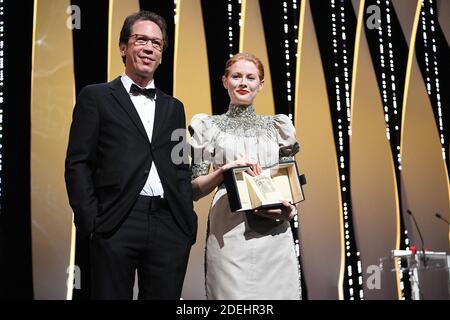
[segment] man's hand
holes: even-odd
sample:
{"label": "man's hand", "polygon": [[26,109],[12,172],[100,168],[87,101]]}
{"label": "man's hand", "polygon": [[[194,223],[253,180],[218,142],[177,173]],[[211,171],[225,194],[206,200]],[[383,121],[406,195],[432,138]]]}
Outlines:
{"label": "man's hand", "polygon": [[256,210],[254,210],[254,213],[260,216],[275,220],[279,220],[290,221],[297,214],[297,210],[295,206],[291,204],[287,201],[283,200],[282,203],[284,207],[281,209]]}

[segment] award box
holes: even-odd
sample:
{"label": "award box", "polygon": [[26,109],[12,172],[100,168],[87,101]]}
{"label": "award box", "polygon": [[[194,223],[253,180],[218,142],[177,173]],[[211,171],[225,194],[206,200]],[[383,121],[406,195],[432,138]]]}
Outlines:
{"label": "award box", "polygon": [[231,168],[224,172],[224,181],[228,196],[231,211],[234,212],[257,209],[274,209],[283,207],[282,200],[286,200],[292,204],[297,204],[305,199],[302,186],[307,183],[304,174],[300,175],[298,169],[296,162],[293,160],[283,162],[268,168],[264,168],[260,175],[253,177],[246,172],[248,166],[237,167]]}

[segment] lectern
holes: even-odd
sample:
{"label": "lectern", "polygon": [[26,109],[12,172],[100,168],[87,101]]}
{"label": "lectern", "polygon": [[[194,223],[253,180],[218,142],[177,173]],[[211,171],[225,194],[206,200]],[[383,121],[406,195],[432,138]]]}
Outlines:
{"label": "lectern", "polygon": [[402,273],[407,272],[409,275],[412,293],[412,300],[421,300],[422,296],[421,292],[420,275],[424,272],[433,272],[445,270],[447,274],[447,285],[450,298],[450,254],[443,252],[425,251],[425,255],[421,250],[415,253],[409,250],[392,250],[390,256],[381,258],[380,261],[380,266],[383,271],[397,272]]}

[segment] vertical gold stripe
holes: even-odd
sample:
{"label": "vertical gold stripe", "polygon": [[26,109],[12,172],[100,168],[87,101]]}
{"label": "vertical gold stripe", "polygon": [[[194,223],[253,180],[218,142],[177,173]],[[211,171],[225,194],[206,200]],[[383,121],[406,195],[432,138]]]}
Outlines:
{"label": "vertical gold stripe", "polygon": [[[433,224],[433,232],[429,232],[433,219],[421,217],[425,212],[429,215],[439,212],[443,217],[449,219],[450,184],[447,165],[442,156],[442,150],[440,142],[436,143],[440,139],[435,118],[432,114],[432,106],[427,93],[425,84],[419,68],[415,51],[416,39],[420,20],[422,0],[418,0],[414,19],[413,30],[411,34],[408,58],[403,105],[401,150],[404,170],[405,191],[410,195],[408,201],[411,211],[415,212],[418,222],[422,229],[422,233],[427,242],[427,246],[432,246],[434,241],[434,248],[440,247],[444,251],[448,251],[448,244],[450,240],[450,232],[447,228],[446,244],[442,243],[439,227]],[[433,191],[432,197],[424,197],[411,185],[430,184]],[[420,151],[413,149],[412,142],[418,138],[430,140],[426,146],[423,143]],[[418,168],[419,164],[424,167],[419,174],[414,174],[413,170]],[[436,158],[435,150],[439,150],[439,164]],[[421,175],[426,173],[426,180],[419,180]],[[416,246],[419,237],[416,233]],[[424,201],[415,201],[420,197]],[[418,129],[422,131],[418,134]],[[428,149],[423,150],[424,146]],[[434,175],[435,179],[431,179]],[[411,181],[408,185],[407,181]]]}
{"label": "vertical gold stripe", "polygon": [[[405,119],[406,109],[408,97],[408,90],[410,85],[412,64],[415,57],[415,43],[417,32],[420,15],[421,7],[421,0],[417,0],[417,4],[414,19],[409,46],[408,59],[407,63],[405,80],[403,101],[402,106],[401,136],[400,143],[400,151],[402,152],[403,148]],[[400,286],[398,286],[398,298],[402,300],[402,294]],[[400,248],[400,233],[397,239],[396,248]],[[396,271],[397,281],[400,282],[400,273]],[[395,259],[395,263],[398,263],[397,259]]]}
{"label": "vertical gold stripe", "polygon": [[[66,300],[72,300],[73,296],[74,282],[75,262],[76,246],[76,228],[74,222],[73,210],[72,213],[72,218],[70,238],[69,259],[68,273],[67,286]],[[72,104],[74,106],[76,102],[76,90],[75,75],[73,75],[74,79],[72,89],[72,95],[73,99]]]}
{"label": "vertical gold stripe", "polygon": [[301,213],[300,236],[302,244],[302,265],[310,299],[343,299],[343,274],[345,270],[344,229],[339,175],[336,158],[336,153],[325,78],[310,6],[311,1],[305,0],[301,2],[300,12],[296,70],[295,107],[295,120],[297,135],[301,148],[300,152],[296,157],[299,168],[306,176],[308,183],[305,187],[306,200],[299,205],[299,212]]}
{"label": "vertical gold stripe", "polygon": [[[193,116],[198,113],[212,114],[207,52],[203,26],[203,20],[200,0],[178,0],[176,4],[176,19],[174,53],[174,79],[173,87],[174,96],[183,102],[185,108],[187,124]],[[186,299],[204,299],[205,295],[204,286],[200,285],[204,282],[204,248],[209,206],[212,200],[213,193],[194,203],[194,209],[198,215],[198,230],[197,241],[191,251],[188,267],[183,288],[182,297]],[[215,80],[220,81],[220,77]]]}
{"label": "vertical gold stripe", "polygon": [[32,40],[32,54],[31,73],[31,91],[33,90],[34,84],[34,75],[35,57],[36,51],[35,47],[36,39],[36,32],[37,16],[38,6],[39,0],[35,0],[34,2],[33,13],[33,21]]}
{"label": "vertical gold stripe", "polygon": [[64,299],[68,298],[67,271],[72,263],[70,250],[72,234],[72,212],[68,204],[64,180],[64,161],[67,145],[68,134],[74,101],[75,84],[73,72],[73,57],[72,30],[70,29],[71,13],[67,13],[71,1],[51,0],[35,1],[34,11],[31,82],[31,204],[33,271],[35,299]]}
{"label": "vertical gold stripe", "polygon": [[[352,193],[353,219],[356,243],[361,254],[360,258],[364,275],[366,269],[371,265],[379,263],[380,258],[389,254],[391,250],[398,248],[398,242],[400,235],[400,219],[399,200],[397,190],[395,165],[389,141],[386,137],[386,126],[384,116],[382,98],[378,85],[371,54],[366,34],[370,32],[379,33],[376,29],[366,31],[364,27],[364,19],[365,1],[360,1],[355,41],[351,99],[351,120],[350,153]],[[392,299],[397,297],[400,284],[395,274],[385,273],[381,290],[371,290],[364,285],[363,286],[366,299]],[[384,235],[380,240],[380,233]],[[372,203],[371,207],[366,205]]]}
{"label": "vertical gold stripe", "polygon": [[[403,101],[402,108],[402,125],[401,132],[404,132],[405,117],[407,104],[408,104],[408,91],[410,86],[412,65],[415,58],[415,43],[417,32],[420,15],[421,7],[421,0],[417,0],[417,4],[416,9],[413,26],[411,34],[408,56],[407,66],[406,71]],[[403,150],[403,135],[402,135],[400,147],[400,150]]]}
{"label": "vertical gold stripe", "polygon": [[[179,0],[177,3],[177,21],[175,33],[174,64],[174,81],[173,86],[174,95],[181,100],[185,104],[186,116],[188,122],[194,114],[202,112],[211,113],[211,100],[206,42],[203,30],[203,21],[201,9],[200,0]],[[168,61],[164,62],[163,56],[163,63],[169,63]]]}
{"label": "vertical gold stripe", "polygon": [[119,36],[124,21],[127,16],[135,12],[139,11],[139,0],[109,0],[109,12],[108,19],[109,23],[108,28],[108,57],[107,76],[109,81],[124,73],[124,67],[119,50]]}
{"label": "vertical gold stripe", "polygon": [[[361,38],[361,34],[363,27],[364,20],[364,16],[365,0],[360,0],[359,5],[357,19],[357,24],[355,38],[354,49],[354,53],[352,71],[351,98],[350,96],[350,119],[349,130],[353,130],[354,112],[353,108],[354,104],[357,69],[358,64],[360,44]],[[352,136],[349,136],[349,157],[351,156],[351,152],[350,148],[351,144]],[[354,222],[353,226],[354,232],[354,237],[357,238],[356,224]],[[343,272],[345,272],[345,260],[343,261],[344,268]],[[353,213],[354,215],[355,213],[354,207],[352,203]],[[349,163],[351,163],[350,159],[347,159]],[[342,279],[342,286],[343,284],[343,277]],[[355,219],[352,220],[355,222]],[[344,277],[344,274],[341,275]],[[352,196],[353,202],[354,200]],[[345,253],[345,249],[343,253]]]}
{"label": "vertical gold stripe", "polygon": [[68,273],[67,288],[66,300],[72,300],[73,294],[73,288],[74,278],[75,266],[76,234],[76,229],[74,224],[72,220],[71,237],[70,253]]}
{"label": "vertical gold stripe", "polygon": [[[274,114],[275,110],[272,88],[272,84],[265,38],[261,14],[258,0],[242,0],[241,11],[241,18],[240,41],[239,48],[240,52],[245,51],[255,54],[260,59],[264,66],[265,76],[263,90],[258,95],[254,102],[256,109],[259,114]],[[282,47],[280,50],[284,50]]]}

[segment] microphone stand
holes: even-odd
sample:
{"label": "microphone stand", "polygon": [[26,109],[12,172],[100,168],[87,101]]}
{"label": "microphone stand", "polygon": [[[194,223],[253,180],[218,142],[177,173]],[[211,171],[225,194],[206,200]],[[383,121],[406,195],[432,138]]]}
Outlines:
{"label": "microphone stand", "polygon": [[427,266],[426,254],[425,252],[424,243],[422,235],[419,228],[416,220],[414,216],[410,210],[408,208],[407,212],[412,218],[413,220],[419,235],[421,242],[422,248],[422,252],[423,256],[422,257],[425,269]]}

